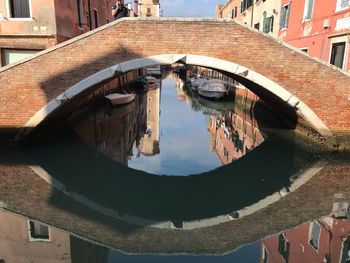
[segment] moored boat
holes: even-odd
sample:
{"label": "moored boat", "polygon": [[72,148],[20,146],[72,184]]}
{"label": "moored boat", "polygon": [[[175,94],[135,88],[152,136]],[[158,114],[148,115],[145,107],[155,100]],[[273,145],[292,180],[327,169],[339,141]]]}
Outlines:
{"label": "moored boat", "polygon": [[152,84],[156,83],[156,78],[152,76],[145,76],[144,78],[145,84]]}
{"label": "moored boat", "polygon": [[194,79],[190,80],[192,90],[196,90],[195,91],[197,90],[199,86],[204,85],[202,84],[208,80],[205,78],[200,78],[198,79]]}
{"label": "moored boat", "polygon": [[218,79],[212,79],[205,81],[203,84],[198,87],[198,94],[205,97],[219,99],[225,96],[228,92],[227,86],[226,85],[222,80]]}
{"label": "moored boat", "polygon": [[134,100],[135,98],[135,94],[133,93],[127,94],[115,93],[111,93],[113,94],[106,95],[105,98],[113,105],[117,105],[126,104]]}

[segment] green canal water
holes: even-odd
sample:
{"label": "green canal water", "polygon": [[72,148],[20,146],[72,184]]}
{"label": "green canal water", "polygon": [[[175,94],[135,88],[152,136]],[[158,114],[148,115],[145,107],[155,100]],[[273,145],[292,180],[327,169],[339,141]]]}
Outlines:
{"label": "green canal water", "polygon": [[136,99],[127,105],[111,106],[102,99],[82,110],[78,109],[60,126],[42,132],[22,147],[0,150],[0,262],[114,262],[349,262],[350,240],[350,225],[347,210],[350,200],[350,153],[331,152],[297,132],[288,129],[270,107],[253,94],[243,89],[238,89],[219,101],[209,100],[200,96],[175,74],[167,74],[153,87],[131,87],[136,94]]}

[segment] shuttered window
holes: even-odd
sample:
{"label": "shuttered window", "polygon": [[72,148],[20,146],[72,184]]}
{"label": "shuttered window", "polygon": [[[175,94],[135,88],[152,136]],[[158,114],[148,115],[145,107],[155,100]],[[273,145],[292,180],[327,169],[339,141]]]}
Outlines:
{"label": "shuttered window", "polygon": [[267,17],[267,13],[265,11],[263,14],[263,32],[266,33],[273,32],[273,28],[274,18],[273,16]]}
{"label": "shuttered window", "polygon": [[280,26],[280,30],[288,27],[288,23],[290,10],[290,3],[286,5],[281,8]]}
{"label": "shuttered window", "polygon": [[305,1],[304,15],[304,19],[311,19],[313,10],[314,2],[314,0],[309,0]]}
{"label": "shuttered window", "polygon": [[13,18],[30,18],[30,5],[29,1],[31,0],[9,0],[10,17]]}

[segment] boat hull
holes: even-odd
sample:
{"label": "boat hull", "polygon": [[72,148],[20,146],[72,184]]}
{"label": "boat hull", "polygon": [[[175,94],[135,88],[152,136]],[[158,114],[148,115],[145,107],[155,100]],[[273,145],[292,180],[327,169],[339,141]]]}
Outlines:
{"label": "boat hull", "polygon": [[126,104],[134,100],[135,98],[135,94],[127,94],[111,93],[113,94],[106,95],[105,98],[113,105],[119,105]]}
{"label": "boat hull", "polygon": [[198,89],[198,94],[204,97],[211,98],[219,99],[224,97],[226,93],[226,91],[210,91]]}

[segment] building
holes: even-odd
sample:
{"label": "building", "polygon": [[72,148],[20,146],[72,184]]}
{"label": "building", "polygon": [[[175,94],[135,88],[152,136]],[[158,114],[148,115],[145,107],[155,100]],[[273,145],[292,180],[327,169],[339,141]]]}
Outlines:
{"label": "building", "polygon": [[135,14],[140,17],[159,17],[160,15],[160,5],[159,0],[136,0],[135,3]]}
{"label": "building", "polygon": [[39,262],[44,259],[48,262],[57,262],[68,263],[72,262],[71,257],[70,236],[69,233],[45,225],[33,220],[29,220],[25,218],[8,212],[0,211],[0,219],[2,223],[0,225],[0,262]]}
{"label": "building", "polygon": [[349,49],[350,37],[350,0],[338,0],[320,1],[308,0],[298,1],[282,0],[281,16],[279,28],[279,38],[288,43],[308,53],[313,56],[347,71],[350,71]]}
{"label": "building", "polygon": [[267,262],[272,263],[282,263],[287,262],[291,263],[314,262],[349,262],[350,258],[350,224],[349,220],[343,220],[330,217],[326,217],[319,220],[304,224],[294,229],[266,239],[262,240],[261,245],[260,262],[263,263]]}
{"label": "building", "polygon": [[269,34],[321,60],[336,66],[346,71],[350,71],[349,47],[350,37],[350,0],[332,0],[326,1],[304,0],[299,1],[283,0],[229,0],[228,2],[216,6],[216,18],[233,19],[244,23],[259,30]]}
{"label": "building", "polygon": [[218,18],[233,19],[237,21],[240,21],[248,25],[266,33],[273,35],[274,37],[278,37],[279,26],[279,18],[278,11],[280,8],[281,0],[259,0],[255,1],[251,0],[230,0],[225,4],[221,4],[216,6],[216,17]]}
{"label": "building", "polygon": [[103,0],[12,0],[0,0],[0,38],[1,66],[4,66],[24,58],[37,52],[86,32],[107,23],[112,20],[111,13],[111,2]]}

